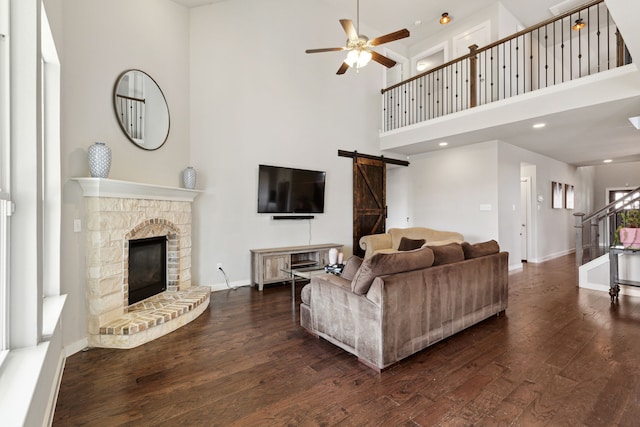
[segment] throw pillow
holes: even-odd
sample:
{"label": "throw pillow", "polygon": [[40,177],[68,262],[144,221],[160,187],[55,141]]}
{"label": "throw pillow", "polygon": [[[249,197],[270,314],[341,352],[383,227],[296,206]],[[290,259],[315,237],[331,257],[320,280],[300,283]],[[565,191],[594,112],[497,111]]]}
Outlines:
{"label": "throw pillow", "polygon": [[363,295],[367,293],[374,279],[379,276],[420,269],[430,267],[433,263],[434,255],[430,248],[425,247],[417,250],[391,253],[377,253],[363,261],[351,284],[351,288],[353,292],[359,295]]}
{"label": "throw pillow", "polygon": [[434,266],[452,263],[462,261],[466,258],[465,257],[461,244],[455,243],[450,243],[450,244],[435,246],[428,246],[433,252],[434,256],[434,260],[433,264]]}
{"label": "throw pillow", "polygon": [[463,242],[461,245],[464,253],[465,259],[471,259],[497,253],[500,251],[498,243],[494,239],[486,242],[471,244],[467,242]]}
{"label": "throw pillow", "polygon": [[402,237],[398,247],[399,252],[400,251],[409,251],[421,248],[425,243],[425,239],[411,239],[406,237]]}
{"label": "throw pillow", "polygon": [[341,277],[350,281],[352,281],[355,275],[363,262],[362,258],[355,255],[351,255],[346,261],[342,272]]}

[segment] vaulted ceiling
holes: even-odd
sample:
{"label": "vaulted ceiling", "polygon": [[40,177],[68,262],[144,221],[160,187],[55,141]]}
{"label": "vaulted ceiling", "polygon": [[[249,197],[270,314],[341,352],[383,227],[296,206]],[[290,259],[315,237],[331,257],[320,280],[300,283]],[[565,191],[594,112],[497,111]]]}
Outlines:
{"label": "vaulted ceiling", "polygon": [[[605,103],[541,118],[550,124],[545,131],[545,141],[541,142],[537,134],[517,128],[523,124],[515,123],[491,129],[492,133],[482,132],[475,134],[451,135],[451,140],[459,140],[461,145],[476,142],[480,138],[500,139],[521,147],[577,166],[599,164],[606,158],[612,158],[616,161],[640,161],[640,131],[632,126],[627,118],[640,115],[640,96],[613,103]],[[396,42],[408,47],[435,34],[442,26],[437,22],[444,11],[456,20],[462,20],[489,6],[496,4],[497,0],[360,0],[360,21],[381,34],[404,28],[410,29],[411,37]],[[588,2],[587,0],[500,0],[503,6],[526,28]],[[356,0],[313,0],[326,3],[345,18],[356,19]],[[219,2],[241,0],[172,0],[189,8]],[[336,34],[340,35],[337,23],[332,22],[327,25],[336,25]],[[640,8],[634,1],[630,8]]]}

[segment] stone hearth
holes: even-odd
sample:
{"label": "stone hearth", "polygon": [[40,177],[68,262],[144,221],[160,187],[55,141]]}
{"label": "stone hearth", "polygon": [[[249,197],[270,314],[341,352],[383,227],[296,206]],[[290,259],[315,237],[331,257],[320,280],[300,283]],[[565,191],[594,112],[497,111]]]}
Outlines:
{"label": "stone hearth", "polygon": [[[100,178],[77,178],[85,196],[86,218],[86,275],[87,325],[89,346],[121,348],[132,348],[166,334],[193,320],[207,308],[209,301],[209,288],[191,286],[191,204],[199,192],[194,190],[134,183]],[[128,243],[130,239],[167,236],[167,291],[132,305],[128,306]]]}

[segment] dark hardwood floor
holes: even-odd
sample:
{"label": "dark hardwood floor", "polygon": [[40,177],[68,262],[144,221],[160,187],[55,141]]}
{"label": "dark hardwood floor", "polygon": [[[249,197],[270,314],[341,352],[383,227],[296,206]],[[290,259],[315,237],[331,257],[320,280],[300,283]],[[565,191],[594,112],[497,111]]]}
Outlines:
{"label": "dark hardwood floor", "polygon": [[104,426],[236,425],[241,426],[287,425],[380,425],[399,426],[467,425],[640,426],[640,298],[621,296],[617,305],[611,305],[607,293],[578,289],[573,255],[538,264],[525,264],[524,271],[510,275],[509,307],[504,317],[492,317],[397,364],[379,374],[359,363],[356,358],[327,342],[313,338],[299,327],[298,313],[292,314],[289,286],[269,288],[261,292],[249,287],[213,293],[210,309],[192,323],[160,339],[131,350],[91,349],[67,358],[53,426],[87,425]]}

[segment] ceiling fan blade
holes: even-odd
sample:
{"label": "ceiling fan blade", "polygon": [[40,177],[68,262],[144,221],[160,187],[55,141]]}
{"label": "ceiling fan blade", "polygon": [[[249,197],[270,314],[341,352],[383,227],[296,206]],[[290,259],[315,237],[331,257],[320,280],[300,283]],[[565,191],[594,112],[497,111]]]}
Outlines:
{"label": "ceiling fan blade", "polygon": [[308,53],[316,53],[325,52],[342,51],[346,49],[343,47],[336,47],[334,48],[327,48],[313,49],[309,49],[304,52]]}
{"label": "ceiling fan blade", "polygon": [[406,29],[402,29],[395,32],[384,35],[373,39],[369,41],[369,45],[373,46],[377,46],[386,43],[405,38],[410,36],[410,32]]}
{"label": "ceiling fan blade", "polygon": [[342,63],[336,74],[339,75],[343,74],[348,70],[349,66],[349,65],[344,62],[342,62]]}
{"label": "ceiling fan blade", "polygon": [[374,51],[371,51],[372,57],[371,59],[383,65],[388,68],[390,68],[396,65],[396,61],[393,60],[389,58]]}
{"label": "ceiling fan blade", "polygon": [[360,38],[359,37],[351,20],[347,19],[340,19],[340,23],[342,26],[350,41],[356,41]]}

